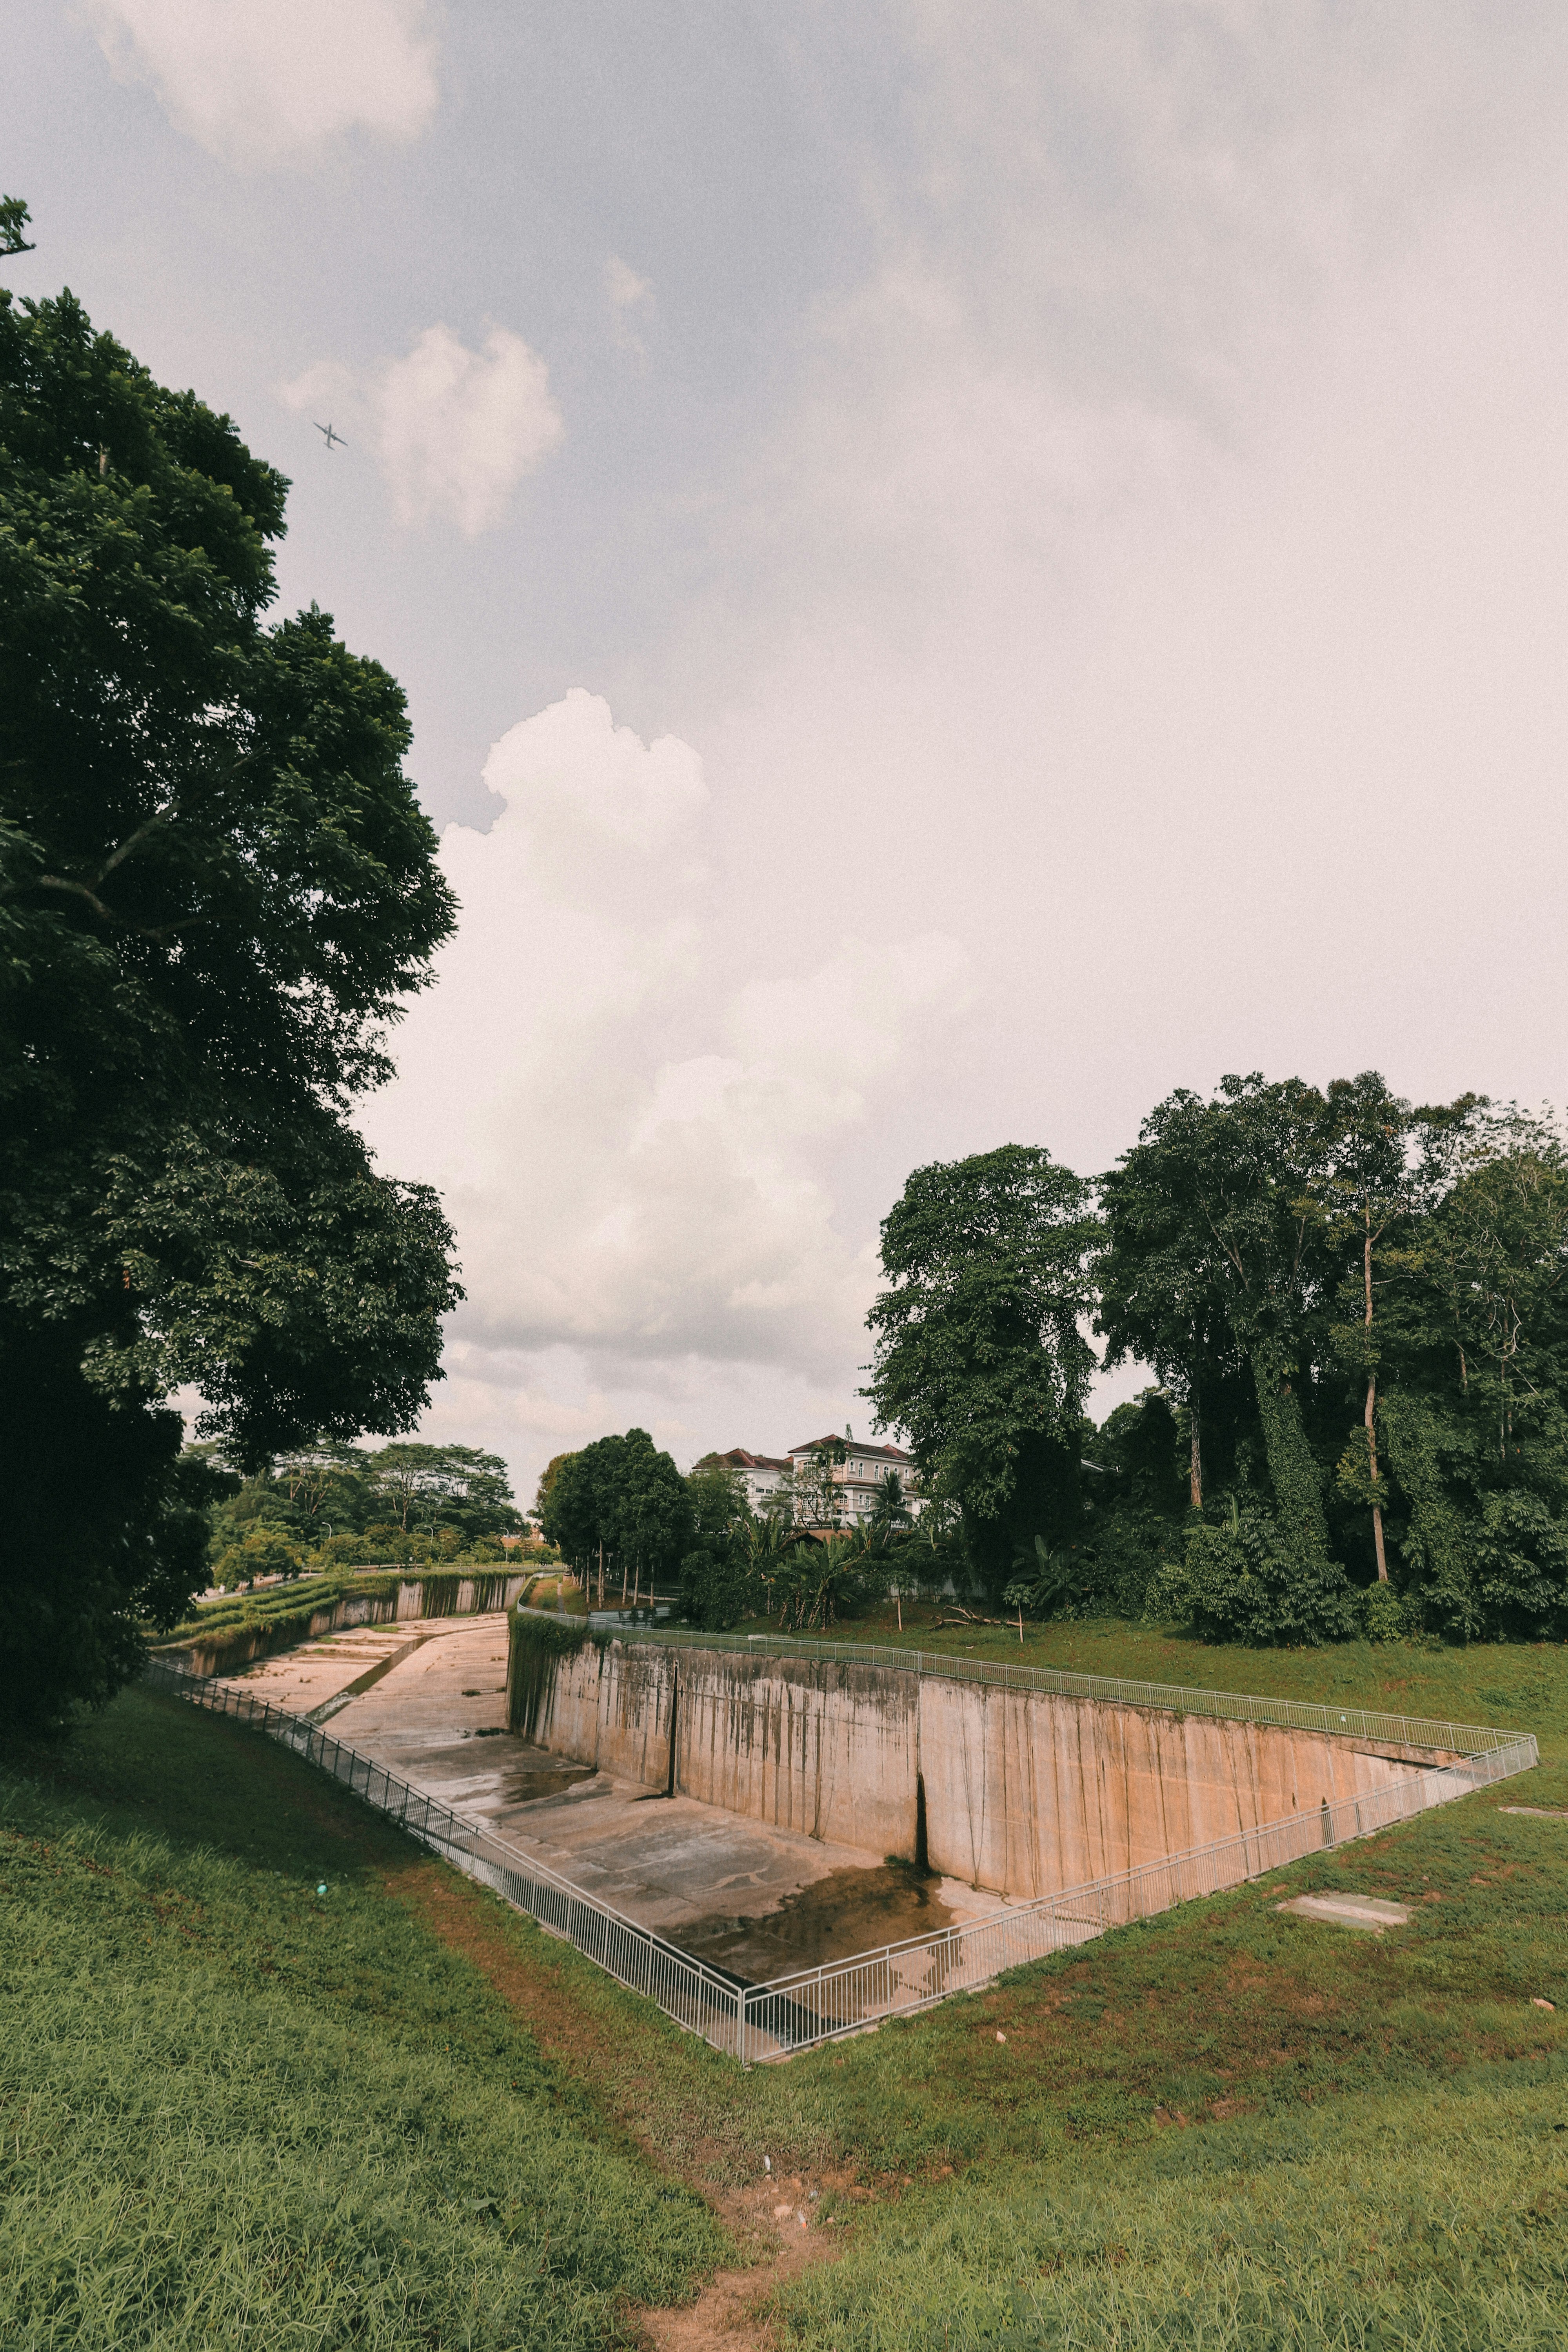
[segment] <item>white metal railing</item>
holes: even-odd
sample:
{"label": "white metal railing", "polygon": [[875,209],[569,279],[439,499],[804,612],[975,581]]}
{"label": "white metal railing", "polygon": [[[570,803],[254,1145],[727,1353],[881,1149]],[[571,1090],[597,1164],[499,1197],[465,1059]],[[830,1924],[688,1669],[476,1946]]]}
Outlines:
{"label": "white metal railing", "polygon": [[648,1995],[670,2018],[723,2049],[737,2051],[740,1980],[695,1959],[555,1873],[549,1866],[488,1832],[305,1718],[214,1678],[197,1678],[156,1658],[143,1669],[150,1686],[263,1730],[319,1767],[466,1874],[500,1892],[508,1902],[572,1944],[627,1987]]}
{"label": "white metal railing", "polygon": [[882,2016],[925,2007],[959,1990],[975,1989],[1007,1970],[1196,1897],[1216,1893],[1381,1828],[1536,1764],[1536,1741],[1528,1735],[1457,1764],[1429,1768],[1374,1791],[1319,1807],[942,1931],[797,1972],[745,1992],[742,2050],[751,2059],[782,2054],[862,2027]]}
{"label": "white metal railing", "polygon": [[1380,1790],[1319,1807],[962,1924],[753,1985],[700,1961],[555,1873],[535,1857],[473,1823],[308,1720],[214,1679],[199,1679],[158,1659],[145,1668],[147,1682],[198,1706],[258,1727],[334,1777],[446,1859],[577,1948],[622,1984],[647,1996],[676,2023],[746,2063],[779,2058],[986,1983],[1000,1973],[1195,1897],[1223,1890],[1529,1769],[1539,1760],[1534,1736],[1500,1733],[1455,1763],[1427,1767]]}

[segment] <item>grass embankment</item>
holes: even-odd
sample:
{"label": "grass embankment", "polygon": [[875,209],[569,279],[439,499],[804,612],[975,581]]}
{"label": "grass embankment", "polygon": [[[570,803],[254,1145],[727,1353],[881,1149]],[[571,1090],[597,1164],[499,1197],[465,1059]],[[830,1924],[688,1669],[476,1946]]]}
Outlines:
{"label": "grass embankment", "polygon": [[[1568,1654],[1545,1649],[1220,1654],[1137,1629],[1056,1627],[1025,1646],[1042,1664],[1515,1723],[1542,1734],[1542,1770],[1206,1904],[1188,1906],[907,2021],[781,2065],[743,2074],[255,1735],[131,1695],[64,1751],[7,1842],[6,2219],[0,2273],[24,2319],[0,2306],[0,2340],[26,2345],[572,2345],[604,2330],[619,2296],[664,2303],[718,2250],[713,2224],[675,2183],[756,2187],[766,2154],[839,2255],[774,2296],[773,2328],[800,2352],[936,2352],[977,2346],[1433,2352],[1568,2346],[1568,1822],[1508,1816],[1507,1803],[1568,1807]],[[1365,1889],[1412,1903],[1412,1924],[1378,1940],[1278,1915],[1281,1895],[1310,1885]],[[964,1649],[987,1635],[908,1635]],[[632,2142],[659,2149],[664,2190]]]}
{"label": "grass embankment", "polygon": [[668,2300],[722,2250],[722,2236],[701,2200],[661,2176],[579,2083],[548,2060],[505,1999],[399,1899],[411,1875],[434,1869],[403,1836],[257,1734],[131,1692],[57,1755],[31,1758],[32,1781],[6,1780],[0,1846],[0,2342],[17,2352],[131,2352],[131,2347],[585,2347],[608,2342],[624,2300]]}

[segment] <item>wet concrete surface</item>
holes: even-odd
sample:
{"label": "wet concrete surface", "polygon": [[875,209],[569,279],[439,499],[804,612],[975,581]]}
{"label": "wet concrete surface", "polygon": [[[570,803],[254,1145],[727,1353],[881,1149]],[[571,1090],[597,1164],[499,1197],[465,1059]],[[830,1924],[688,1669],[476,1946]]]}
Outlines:
{"label": "wet concrete surface", "polygon": [[[666,1797],[548,1752],[506,1729],[507,1621],[495,1616],[333,1636],[262,1663],[244,1680],[289,1706],[332,1704],[329,1727],[337,1737],[632,1918],[704,1957],[753,1981],[994,1911],[996,1896],[885,1865],[883,1858],[750,1819],[681,1796]],[[385,1667],[367,1688],[349,1689],[375,1664]]]}
{"label": "wet concrete surface", "polygon": [[941,1880],[917,1876],[912,1870],[885,1865],[835,1869],[768,1912],[748,1916],[720,1914],[683,1924],[678,1940],[685,1950],[752,1984],[914,1937],[934,1935],[955,1923],[958,1914],[941,1898]]}

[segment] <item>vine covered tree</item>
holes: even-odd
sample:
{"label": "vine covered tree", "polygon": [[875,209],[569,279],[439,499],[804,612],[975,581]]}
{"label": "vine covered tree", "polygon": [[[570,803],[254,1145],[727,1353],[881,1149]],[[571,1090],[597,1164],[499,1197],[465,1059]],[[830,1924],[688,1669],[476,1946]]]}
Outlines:
{"label": "vine covered tree", "polygon": [[[1387,1633],[1426,1624],[1454,1634],[1568,1631],[1568,1166],[1557,1124],[1468,1095],[1451,1104],[1413,1108],[1370,1071],[1317,1090],[1300,1081],[1227,1078],[1211,1102],[1180,1092],[1158,1106],[1103,1189],[1107,1227],[1099,1318],[1110,1358],[1142,1357],[1190,1413],[1200,1392],[1209,1476],[1181,1532],[1165,1520],[1186,1565],[1163,1580],[1202,1631],[1258,1640],[1333,1638],[1361,1624]],[[1140,1510],[1124,1444],[1095,1447],[1111,1480],[1094,1543],[1107,1561]],[[1155,1432],[1155,1399],[1138,1408],[1147,1434]]]}
{"label": "vine covered tree", "polygon": [[432,834],[402,767],[410,737],[402,692],[383,668],[349,652],[319,610],[269,621],[287,483],[193,394],[165,391],[68,295],[34,305],[0,294],[0,1409],[16,1468],[0,1620],[0,1674],[37,1722],[57,1721],[73,1698],[102,1700],[135,1664],[143,1622],[171,1622],[203,1578],[206,1527],[177,1475],[182,1421],[165,1401],[183,1383],[204,1397],[204,1429],[241,1473],[308,1442],[412,1427],[439,1371],[439,1318],[455,1299],[449,1230],[434,1192],[380,1174],[349,1118],[355,1100],[389,1074],[384,1031],[454,920]]}

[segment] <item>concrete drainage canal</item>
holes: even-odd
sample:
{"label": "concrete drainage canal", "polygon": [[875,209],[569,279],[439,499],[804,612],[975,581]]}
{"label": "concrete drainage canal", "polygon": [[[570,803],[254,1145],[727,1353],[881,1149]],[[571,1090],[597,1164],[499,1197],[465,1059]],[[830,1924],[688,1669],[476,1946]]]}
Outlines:
{"label": "concrete drainage canal", "polygon": [[552,1613],[512,1610],[423,1638],[375,1675],[347,1655],[341,1690],[317,1696],[317,1728],[291,1711],[287,1660],[272,1659],[225,1689],[285,1737],[689,2027],[745,2059],[769,2059],[982,1983],[1007,1969],[1418,1812],[1536,1762],[1534,1739],[1490,1730],[831,1643],[682,1634],[661,1628],[591,1630]]}

